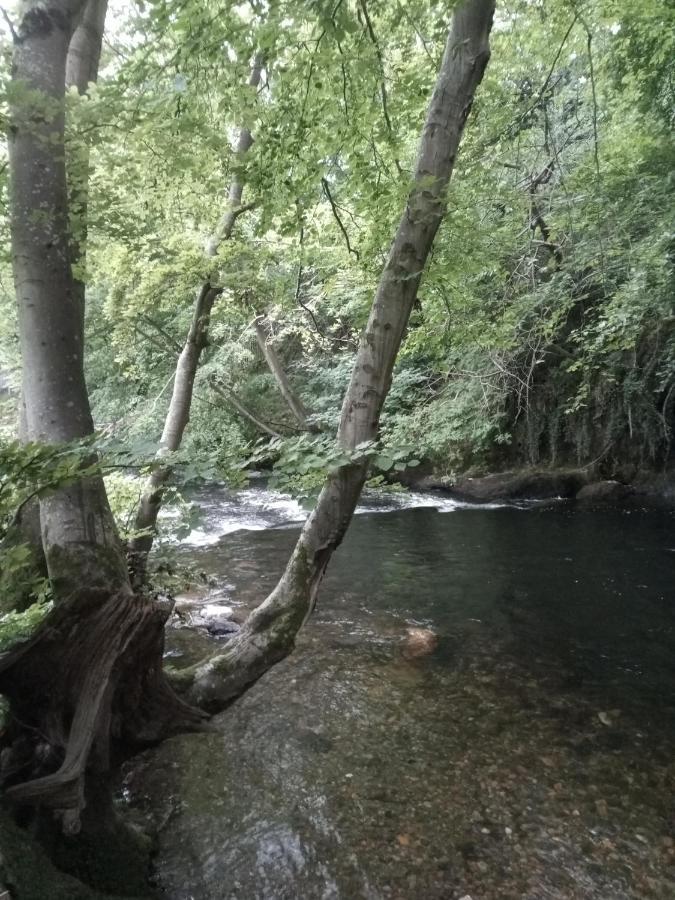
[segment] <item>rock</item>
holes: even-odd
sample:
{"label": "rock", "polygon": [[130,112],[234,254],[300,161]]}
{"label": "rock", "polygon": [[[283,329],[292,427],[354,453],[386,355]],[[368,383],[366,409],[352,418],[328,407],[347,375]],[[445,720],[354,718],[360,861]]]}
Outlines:
{"label": "rock", "polygon": [[233,614],[233,608],[226,605],[207,604],[200,610],[201,614],[205,619],[212,620],[230,619]]}
{"label": "rock", "polygon": [[230,620],[223,620],[221,621],[211,621],[206,623],[206,628],[209,633],[214,636],[219,636],[232,635],[236,633],[240,630],[240,626],[236,623]]}
{"label": "rock", "polygon": [[426,475],[412,479],[406,484],[413,489],[423,491],[449,491],[454,483],[453,479],[448,476],[430,475]]}
{"label": "rock", "polygon": [[538,500],[574,497],[589,479],[583,470],[547,470],[537,471],[527,470],[518,472],[506,472],[477,477],[462,476],[453,482],[447,479],[423,479],[418,486],[422,489],[440,489],[461,501],[480,503],[515,500]]}
{"label": "rock", "polygon": [[437,635],[431,628],[409,627],[406,632],[402,653],[405,659],[415,659],[426,656],[434,652],[438,645],[439,640]]}
{"label": "rock", "polygon": [[206,604],[206,605],[192,612],[192,624],[203,627],[213,636],[225,636],[235,634],[240,630],[240,626],[233,618],[234,610],[229,606],[218,604]]}
{"label": "rock", "polygon": [[595,481],[589,469],[527,469],[473,476],[466,474],[455,478],[443,475],[423,474],[416,468],[404,483],[415,490],[442,492],[464,502],[481,503],[520,500],[540,500],[577,497],[584,500],[625,500],[651,506],[675,509],[675,468],[659,474],[649,470],[641,471],[631,464],[625,464],[613,470],[614,479]]}
{"label": "rock", "polygon": [[578,492],[576,499],[580,501],[619,501],[624,499],[629,496],[632,492],[630,487],[618,481],[612,480],[604,480],[585,485]]}

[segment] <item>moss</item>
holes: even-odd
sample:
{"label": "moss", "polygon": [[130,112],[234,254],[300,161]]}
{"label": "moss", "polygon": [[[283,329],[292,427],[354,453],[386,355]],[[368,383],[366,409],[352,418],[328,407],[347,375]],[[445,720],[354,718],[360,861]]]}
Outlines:
{"label": "moss", "polygon": [[127,582],[126,562],[120,547],[95,544],[80,543],[67,546],[51,545],[47,553],[47,562],[53,585],[54,592],[57,597],[80,590],[102,588],[112,591],[124,586]]}
{"label": "moss", "polygon": [[16,825],[6,810],[0,810],[0,887],[10,891],[13,900],[145,900],[153,896],[146,879],[149,864],[150,842],[140,838],[121,826],[116,833],[94,841],[63,838],[51,860],[42,847],[24,830]]}

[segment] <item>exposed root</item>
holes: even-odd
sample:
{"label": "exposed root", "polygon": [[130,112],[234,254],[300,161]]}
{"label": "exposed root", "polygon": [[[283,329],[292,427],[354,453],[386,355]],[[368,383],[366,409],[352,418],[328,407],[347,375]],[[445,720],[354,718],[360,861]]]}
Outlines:
{"label": "exposed root", "polygon": [[31,640],[0,659],[0,690],[11,702],[12,717],[0,763],[0,772],[7,797],[17,805],[38,804],[58,812],[65,830],[73,834],[79,829],[81,812],[87,803],[88,780],[104,777],[113,764],[139,749],[177,732],[201,728],[207,716],[177,698],[162,673],[163,634],[167,612],[153,601],[127,592],[111,595],[93,592],[55,609]]}

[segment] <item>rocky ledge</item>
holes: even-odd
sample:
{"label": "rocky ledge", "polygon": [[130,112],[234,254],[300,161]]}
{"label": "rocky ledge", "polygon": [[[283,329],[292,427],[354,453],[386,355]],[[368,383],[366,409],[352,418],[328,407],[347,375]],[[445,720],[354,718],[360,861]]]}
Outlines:
{"label": "rocky ledge", "polygon": [[600,480],[589,469],[548,469],[536,470],[528,469],[509,471],[478,476],[462,475],[457,477],[429,475],[417,480],[410,486],[423,491],[441,491],[460,501],[474,503],[483,503],[534,500],[573,499],[587,503],[634,503],[675,508],[675,472],[656,475],[652,473],[639,474],[627,482],[611,479]]}

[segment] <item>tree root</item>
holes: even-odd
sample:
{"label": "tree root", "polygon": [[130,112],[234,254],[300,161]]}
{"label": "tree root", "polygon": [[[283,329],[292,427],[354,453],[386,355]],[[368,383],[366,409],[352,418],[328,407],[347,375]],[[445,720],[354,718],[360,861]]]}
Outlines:
{"label": "tree root", "polygon": [[127,592],[108,595],[93,591],[55,609],[30,641],[0,658],[0,691],[10,700],[12,716],[0,762],[0,772],[8,799],[18,806],[39,804],[57,812],[67,833],[79,831],[81,813],[87,802],[88,780],[104,777],[111,767],[134,752],[178,732],[201,729],[207,715],[177,698],[161,671],[166,613],[155,601]]}

